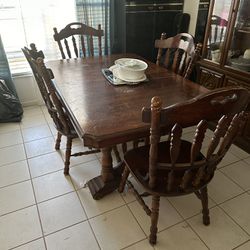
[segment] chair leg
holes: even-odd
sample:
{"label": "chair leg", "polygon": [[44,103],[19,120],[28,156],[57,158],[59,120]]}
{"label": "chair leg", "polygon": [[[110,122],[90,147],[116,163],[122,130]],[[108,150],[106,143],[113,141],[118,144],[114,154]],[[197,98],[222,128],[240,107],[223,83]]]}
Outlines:
{"label": "chair leg", "polygon": [[128,166],[125,166],[122,176],[122,177],[118,190],[121,194],[122,193],[124,189],[126,182],[130,172],[128,168],[126,167]]}
{"label": "chair leg", "polygon": [[200,196],[202,204],[202,208],[203,220],[203,224],[205,225],[209,225],[210,223],[209,211],[208,206],[208,201],[207,186],[203,187],[200,191]]}
{"label": "chair leg", "polygon": [[153,195],[152,200],[151,218],[151,222],[150,233],[149,240],[150,244],[156,244],[157,237],[157,233],[158,229],[157,227],[159,214],[160,198],[160,196]]}
{"label": "chair leg", "polygon": [[116,159],[118,163],[121,162],[121,158],[117,147],[116,145],[112,148],[115,154]]}
{"label": "chair leg", "polygon": [[61,139],[62,135],[61,133],[57,132],[57,137],[55,147],[56,150],[59,150],[60,148]]}
{"label": "chair leg", "polygon": [[127,143],[122,143],[122,147],[123,153],[124,155],[127,151]]}
{"label": "chair leg", "polygon": [[72,142],[72,138],[68,137],[67,138],[67,143],[66,147],[65,160],[64,174],[67,175],[69,174],[70,157],[71,155]]}

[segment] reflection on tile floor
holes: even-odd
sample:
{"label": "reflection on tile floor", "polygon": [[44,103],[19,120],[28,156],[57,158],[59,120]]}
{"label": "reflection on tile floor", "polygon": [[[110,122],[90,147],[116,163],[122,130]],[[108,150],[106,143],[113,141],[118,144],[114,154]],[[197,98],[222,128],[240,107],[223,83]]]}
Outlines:
{"label": "reflection on tile floor", "polygon": [[[201,204],[193,194],[182,197],[162,198],[161,204],[158,240],[157,245],[153,247],[148,243],[148,237],[150,221],[128,189],[122,194],[115,192],[99,201],[93,200],[89,191],[85,186],[86,181],[100,173],[100,154],[80,157],[72,160],[70,176],[66,178],[63,173],[63,163],[65,147],[65,139],[62,140],[62,146],[60,151],[54,151],[54,145],[56,130],[52,127],[52,122],[43,106],[33,106],[24,109],[24,119],[20,124],[16,123],[0,124],[0,250],[14,249],[19,250],[86,250],[94,249],[115,250],[123,249],[132,250],[168,249],[191,250],[214,249],[222,250],[237,249],[250,249],[250,155],[236,146],[232,146],[228,155],[220,165],[215,177],[208,187],[211,224],[207,227],[202,224]],[[194,133],[194,128],[190,128],[184,132],[185,138],[189,138]],[[74,151],[81,151],[81,142],[77,139],[74,143]],[[206,134],[206,146],[208,144],[211,131]],[[145,199],[150,205],[150,196]]]}

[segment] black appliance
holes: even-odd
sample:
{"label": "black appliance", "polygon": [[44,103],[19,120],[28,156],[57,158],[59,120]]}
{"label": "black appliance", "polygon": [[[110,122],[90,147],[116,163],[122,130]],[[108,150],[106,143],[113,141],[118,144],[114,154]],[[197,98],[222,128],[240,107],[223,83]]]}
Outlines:
{"label": "black appliance", "polygon": [[196,29],[195,34],[195,42],[198,43],[203,43],[204,38],[205,34],[205,30],[206,26],[208,13],[209,9],[210,0],[200,0],[197,17]]}
{"label": "black appliance", "polygon": [[190,18],[188,14],[183,14],[183,10],[184,0],[139,0],[135,1],[127,0],[125,4],[126,32],[126,53],[135,53],[140,55],[147,59],[155,62],[157,53],[154,47],[154,43],[155,39],[159,39],[162,32],[166,33],[168,37],[174,36],[178,33],[183,32],[188,32],[189,22]]}

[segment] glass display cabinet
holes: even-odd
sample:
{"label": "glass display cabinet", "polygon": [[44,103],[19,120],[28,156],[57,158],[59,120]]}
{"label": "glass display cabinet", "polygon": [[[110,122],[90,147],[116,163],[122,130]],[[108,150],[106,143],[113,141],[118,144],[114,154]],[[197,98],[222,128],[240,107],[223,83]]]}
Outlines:
{"label": "glass display cabinet", "polygon": [[[250,0],[211,0],[209,10],[204,40],[203,44],[202,57],[198,64],[198,70],[197,81],[202,85],[209,89],[230,86],[242,86],[250,90]],[[242,135],[238,137],[236,144],[238,145],[250,153],[250,117],[248,116]],[[250,104],[248,109],[250,112]]]}

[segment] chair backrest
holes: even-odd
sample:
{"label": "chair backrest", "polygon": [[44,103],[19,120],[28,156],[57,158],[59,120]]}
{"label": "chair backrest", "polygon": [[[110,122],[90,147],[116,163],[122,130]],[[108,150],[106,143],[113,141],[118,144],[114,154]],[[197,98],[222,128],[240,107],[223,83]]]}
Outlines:
{"label": "chair backrest", "polygon": [[[72,44],[74,52],[76,58],[81,57],[86,57],[87,55],[87,49],[85,48],[88,48],[89,54],[90,56],[94,56],[94,41],[93,37],[97,37],[98,41],[98,45],[99,55],[100,57],[102,54],[102,36],[104,36],[104,33],[102,29],[100,24],[98,25],[98,29],[95,29],[84,24],[79,22],[75,22],[69,24],[59,32],[58,33],[57,28],[54,28],[54,39],[58,44],[61,53],[62,59],[66,58],[64,50],[62,44],[61,40],[64,40],[64,43],[68,58],[72,58],[72,54],[70,50],[70,46],[68,41],[67,38],[71,37],[72,41]],[[80,36],[76,38],[76,35]]]}
{"label": "chair backrest", "polygon": [[44,56],[43,51],[37,51],[36,45],[34,43],[30,44],[30,49],[26,47],[22,48],[22,51],[26,58],[32,70],[33,74],[38,86],[43,99],[46,104],[48,92],[44,84],[41,80],[35,67],[33,61],[32,63],[32,59],[34,60],[38,58],[39,57],[44,58]]}
{"label": "chair backrest", "polygon": [[[212,178],[217,165],[222,159],[228,150],[234,139],[240,131],[246,120],[246,114],[244,111],[249,103],[250,97],[249,92],[243,88],[222,88],[197,97],[186,102],[173,105],[162,109],[160,97],[154,97],[151,102],[151,109],[144,108],[142,112],[144,122],[151,122],[150,150],[149,163],[149,183],[152,189],[157,185],[157,171],[164,169],[169,171],[168,177],[166,181],[166,188],[168,192],[173,192],[178,193],[180,189],[186,192],[192,192],[198,188],[206,185]],[[205,156],[200,153],[205,135],[208,126],[208,122],[218,120],[219,121],[213,135]],[[158,144],[163,130],[167,131],[171,131],[170,136],[168,151],[164,152],[165,160],[158,159]],[[182,128],[188,127],[197,125],[193,140],[191,143],[181,140],[182,132]]]}
{"label": "chair backrest", "polygon": [[226,32],[227,24],[228,26],[228,21],[218,16],[214,15],[213,15],[211,19],[211,24],[209,38],[209,45],[214,44],[216,47],[212,49],[218,49],[220,48],[220,44],[224,41],[224,37]]}
{"label": "chair backrest", "polygon": [[58,131],[62,132],[65,136],[66,135],[70,134],[73,129],[73,126],[66,113],[65,108],[63,104],[60,100],[59,96],[52,80],[54,78],[53,73],[50,69],[47,69],[44,63],[43,59],[44,55],[42,51],[37,51],[35,46],[33,43],[31,46],[31,50],[26,47],[22,48],[22,50],[26,58],[30,65],[36,81],[38,85],[40,91],[49,113]]}
{"label": "chair backrest", "polygon": [[158,51],[156,64],[161,65],[173,71],[178,74],[183,76],[185,78],[189,78],[196,61],[199,57],[202,46],[202,44],[198,44],[195,49],[195,46],[193,38],[190,34],[186,33],[180,33],[173,37],[167,38],[165,33],[162,33],[160,39],[155,41],[155,48],[158,48]]}

